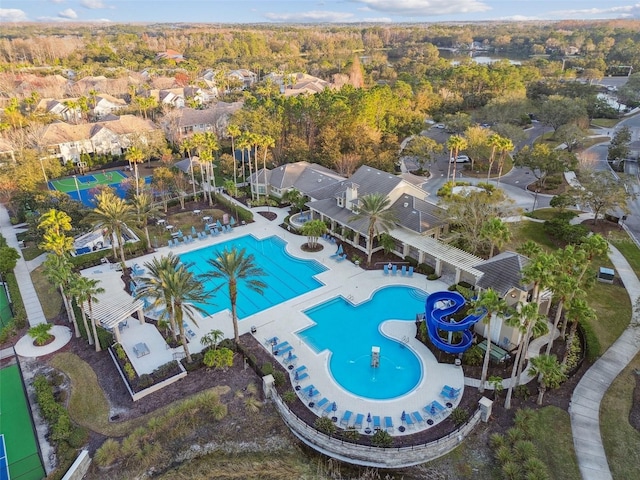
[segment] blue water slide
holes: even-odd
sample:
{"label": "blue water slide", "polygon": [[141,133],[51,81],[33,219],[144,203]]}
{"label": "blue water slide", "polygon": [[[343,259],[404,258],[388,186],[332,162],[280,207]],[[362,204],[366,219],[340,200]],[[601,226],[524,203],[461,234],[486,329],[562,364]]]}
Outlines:
{"label": "blue water slide", "polygon": [[[457,322],[449,318],[457,311],[465,305],[465,299],[459,292],[445,291],[431,293],[427,298],[425,302],[425,319],[430,340],[438,348],[448,353],[457,354],[465,351],[472,345],[473,335],[470,329],[487,314],[485,312],[476,315],[471,314]],[[439,331],[454,332],[462,332],[462,338],[457,344],[452,344],[440,337]]]}

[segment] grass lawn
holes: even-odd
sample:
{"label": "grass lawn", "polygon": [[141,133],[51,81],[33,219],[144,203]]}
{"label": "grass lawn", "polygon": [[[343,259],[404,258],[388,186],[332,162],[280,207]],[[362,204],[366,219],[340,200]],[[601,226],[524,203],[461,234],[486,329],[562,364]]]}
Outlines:
{"label": "grass lawn", "polygon": [[640,250],[637,246],[625,233],[624,236],[616,237],[610,239],[610,242],[619,250],[629,263],[636,274],[640,279]]}
{"label": "grass lawn", "polygon": [[[76,355],[71,353],[59,353],[48,362],[51,366],[63,372],[71,379],[72,391],[68,409],[73,420],[80,425],[105,436],[118,437],[128,434],[136,428],[142,426],[152,417],[160,415],[165,411],[171,408],[174,404],[170,404],[158,410],[136,419],[118,423],[109,422],[109,404],[98,382],[96,374],[90,366]],[[227,393],[229,387],[215,387],[211,390],[219,394]],[[183,399],[173,403],[181,403]]]}
{"label": "grass lawn", "polygon": [[[545,221],[550,220],[556,217],[561,211],[555,208],[542,208],[526,214],[526,216],[536,219]],[[581,212],[574,210],[576,216]]]}
{"label": "grass lawn", "polygon": [[31,276],[33,284],[43,310],[46,320],[53,320],[62,310],[63,306],[62,297],[58,289],[51,285],[43,273],[44,268],[41,266],[31,272]]}
{"label": "grass lawn", "polygon": [[620,121],[622,119],[614,119],[598,118],[593,120],[592,119],[591,124],[598,127],[608,128],[612,128],[617,125]]}
{"label": "grass lawn", "polygon": [[587,302],[596,312],[597,316],[596,320],[589,322],[600,342],[602,353],[608,349],[611,345],[621,334],[628,325],[631,317],[632,309],[630,298],[626,290],[621,286],[598,283],[587,292]]}
{"label": "grass lawn", "polygon": [[32,246],[25,246],[27,247],[21,249],[21,253],[23,257],[26,261],[29,261],[34,259],[41,255],[43,253],[45,253],[36,246],[34,245]]}
{"label": "grass lawn", "polygon": [[538,458],[542,459],[547,466],[550,474],[550,478],[568,480],[580,480],[581,478],[573,445],[573,440],[569,414],[560,408],[550,406],[534,412],[532,426],[533,442],[538,452]]}
{"label": "grass lawn", "polygon": [[551,251],[556,250],[557,246],[552,242],[544,230],[543,224],[526,220],[521,222],[513,223],[508,224],[511,232],[511,239],[508,243],[504,245],[503,250],[517,251],[527,240],[533,240],[546,250]]}
{"label": "grass lawn", "polygon": [[614,381],[604,397],[600,407],[600,422],[601,434],[605,450],[613,478],[618,479],[625,479],[640,478],[640,433],[629,424],[629,415],[632,403],[633,390],[636,383],[634,369],[640,369],[640,354],[636,356]]}

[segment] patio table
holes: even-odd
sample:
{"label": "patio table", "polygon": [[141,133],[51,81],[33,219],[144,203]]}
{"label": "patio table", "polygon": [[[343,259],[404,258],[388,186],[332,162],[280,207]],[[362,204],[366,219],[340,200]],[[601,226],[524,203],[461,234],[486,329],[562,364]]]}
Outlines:
{"label": "patio table", "polygon": [[166,225],[166,230],[173,230],[175,227],[172,225]]}
{"label": "patio table", "polygon": [[166,220],[164,219],[158,219],[156,222],[157,225],[164,225],[166,222]]}
{"label": "patio table", "polygon": [[199,209],[195,209],[194,211],[193,209],[193,214],[195,215],[199,215],[201,214],[201,210]]}
{"label": "patio table", "polygon": [[212,219],[212,217],[210,216],[204,216],[202,219],[203,223],[209,223]]}
{"label": "patio table", "polygon": [[133,350],[136,355],[137,358],[147,355],[151,352],[150,351],[148,347],[145,342],[140,342],[133,347]]}

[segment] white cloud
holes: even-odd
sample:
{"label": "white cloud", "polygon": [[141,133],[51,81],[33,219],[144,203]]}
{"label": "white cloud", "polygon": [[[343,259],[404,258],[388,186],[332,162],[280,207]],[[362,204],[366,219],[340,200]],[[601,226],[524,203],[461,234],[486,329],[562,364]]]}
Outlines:
{"label": "white cloud", "polygon": [[77,19],[78,17],[77,13],[73,10],[73,9],[69,8],[62,11],[58,12],[58,16],[65,19]]}
{"label": "white cloud", "polygon": [[28,18],[25,12],[19,9],[6,9],[0,8],[0,22],[19,22],[28,21]]}
{"label": "white cloud", "polygon": [[282,13],[266,13],[265,17],[270,20],[278,22],[293,23],[333,23],[348,22],[353,20],[353,14],[345,12],[319,11],[310,11],[308,12]]}
{"label": "white cloud", "polygon": [[370,9],[383,12],[390,13],[400,16],[407,16],[422,17],[463,13],[482,12],[491,10],[490,6],[480,0],[350,0],[350,1],[367,5]]}
{"label": "white cloud", "polygon": [[571,18],[578,17],[582,18],[587,17],[633,17],[631,16],[640,17],[640,3],[636,3],[635,5],[617,6],[616,7],[602,8],[576,9],[568,10],[564,10],[552,12],[552,15],[567,18]]}
{"label": "white cloud", "polygon": [[81,0],[80,4],[84,7],[88,9],[101,9],[106,8],[106,6],[102,0]]}
{"label": "white cloud", "polygon": [[363,18],[361,21],[365,23],[391,23],[394,21],[389,17],[376,17],[374,18]]}
{"label": "white cloud", "polygon": [[60,4],[65,2],[65,0],[48,0],[52,3],[56,4]]}

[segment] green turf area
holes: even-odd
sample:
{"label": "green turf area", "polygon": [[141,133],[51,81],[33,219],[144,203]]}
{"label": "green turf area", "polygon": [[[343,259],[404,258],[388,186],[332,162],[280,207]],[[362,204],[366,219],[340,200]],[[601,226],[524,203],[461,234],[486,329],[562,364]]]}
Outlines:
{"label": "green turf area", "polygon": [[10,307],[8,297],[5,288],[5,284],[0,284],[0,328],[4,327],[13,317]]}
{"label": "green turf area", "polygon": [[23,389],[17,364],[0,369],[0,431],[4,436],[11,479],[28,480],[40,480],[46,476],[39,456],[29,411]]}
{"label": "green turf area", "polygon": [[118,171],[109,171],[111,172],[99,173],[93,173],[89,175],[82,176],[78,176],[78,181],[73,177],[51,180],[50,183],[56,190],[66,193],[78,190],[85,190],[93,188],[99,185],[107,185],[121,182],[121,181],[127,177]]}

